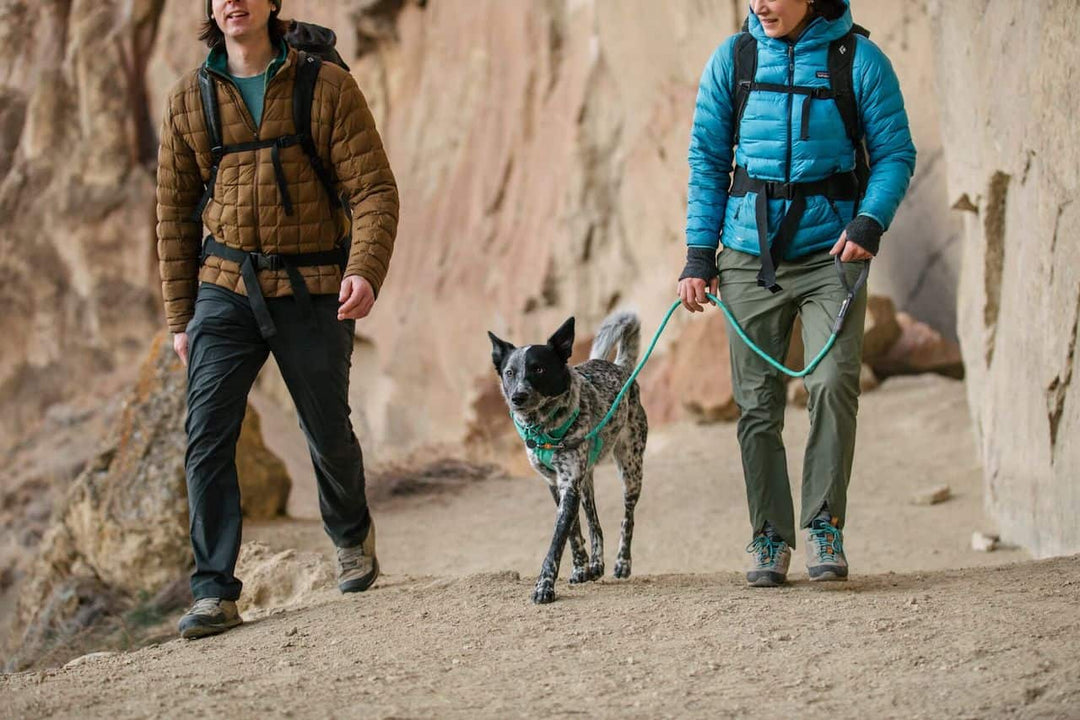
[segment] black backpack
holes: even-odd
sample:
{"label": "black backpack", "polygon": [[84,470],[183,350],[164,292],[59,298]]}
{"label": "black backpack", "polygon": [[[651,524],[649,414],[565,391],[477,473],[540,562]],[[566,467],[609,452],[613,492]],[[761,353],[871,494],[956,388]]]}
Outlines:
{"label": "black backpack", "polygon": [[325,189],[333,209],[343,209],[347,214],[349,209],[337,190],[333,176],[323,163],[314,145],[311,129],[311,111],[315,84],[323,62],[329,62],[350,70],[336,49],[336,34],[332,29],[293,20],[284,36],[287,43],[299,52],[293,95],[294,134],[230,146],[223,145],[215,77],[203,66],[198,72],[198,81],[205,125],[210,143],[213,162],[204,193],[193,215],[193,220],[201,221],[203,211],[213,194],[221,159],[228,154],[270,147],[279,192],[287,215],[292,215],[292,206],[279,156],[279,148],[299,144],[307,156],[316,175]]}
{"label": "black backpack", "polygon": [[[846,35],[829,43],[828,58],[829,88],[811,88],[780,86],[755,82],[758,58],[757,41],[749,31],[749,16],[736,42],[734,50],[734,94],[736,110],[735,129],[735,142],[738,143],[741,124],[751,90],[770,90],[804,95],[808,104],[813,99],[831,99],[835,101],[845,127],[846,132],[855,149],[855,170],[860,196],[865,190],[870,171],[858,106],[854,90],[853,65],[858,35],[869,38],[870,31],[856,24]],[[807,139],[808,133],[809,107],[804,107],[801,139]]]}

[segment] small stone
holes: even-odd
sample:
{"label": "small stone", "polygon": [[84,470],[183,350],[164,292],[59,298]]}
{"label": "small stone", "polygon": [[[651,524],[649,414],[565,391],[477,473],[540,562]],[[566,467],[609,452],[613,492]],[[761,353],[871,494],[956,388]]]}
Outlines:
{"label": "small stone", "polygon": [[998,548],[1000,540],[999,536],[986,534],[975,530],[972,535],[972,546],[973,550],[981,552],[991,552]]}
{"label": "small stone", "polygon": [[287,637],[291,637],[297,635],[298,631],[298,627],[294,626],[287,630],[285,634]]}
{"label": "small stone", "polygon": [[938,504],[947,501],[952,497],[949,485],[940,485],[917,492],[911,499],[912,504],[917,505],[926,506]]}
{"label": "small stone", "polygon": [[118,653],[107,651],[101,651],[87,654],[74,659],[64,665],[64,669],[68,669],[80,666],[101,659],[114,656]]}
{"label": "small stone", "polygon": [[789,634],[784,633],[786,634],[782,634],[778,635],[776,639],[779,641],[791,641],[793,637]]}

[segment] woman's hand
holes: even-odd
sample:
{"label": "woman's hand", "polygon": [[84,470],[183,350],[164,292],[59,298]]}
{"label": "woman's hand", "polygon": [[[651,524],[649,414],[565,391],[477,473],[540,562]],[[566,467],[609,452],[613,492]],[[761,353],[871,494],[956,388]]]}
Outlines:
{"label": "woman's hand", "polygon": [[870,260],[874,258],[874,254],[863,248],[855,242],[848,239],[846,229],[837,242],[830,251],[830,255],[834,256],[839,255],[842,262],[849,262],[863,260]]}
{"label": "woman's hand", "polygon": [[678,288],[678,295],[684,307],[691,312],[700,312],[704,310],[703,306],[709,304],[706,295],[706,285],[710,294],[715,296],[718,290],[718,278],[714,277],[707,284],[705,280],[697,278],[686,278],[679,281]]}

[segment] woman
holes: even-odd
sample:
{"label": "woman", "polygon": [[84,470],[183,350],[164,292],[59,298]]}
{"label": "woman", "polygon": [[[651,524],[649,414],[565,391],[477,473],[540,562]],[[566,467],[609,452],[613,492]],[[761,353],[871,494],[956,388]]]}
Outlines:
{"label": "woman", "polygon": [[[916,156],[897,79],[884,53],[864,37],[855,35],[848,0],[752,0],[746,36],[734,35],[719,47],[707,64],[700,82],[690,148],[686,266],[679,279],[678,294],[689,311],[703,311],[706,289],[719,293],[752,340],[773,357],[785,356],[796,317],[801,317],[803,341],[808,353],[816,353],[826,342],[847,292],[833,265],[838,255],[850,286],[874,255],[908,187]],[[848,570],[842,542],[847,490],[853,458],[866,295],[864,286],[856,295],[834,348],[806,379],[811,425],[804,462],[801,527],[807,530],[807,567],[811,580],[846,580]],[[782,432],[786,396],[784,378],[735,338],[730,345],[734,397],[741,411],[738,429],[753,534],[748,584],[773,587],[785,582],[796,533]],[[830,92],[845,80],[835,68],[846,57],[855,101],[846,113],[869,155],[869,173],[856,173],[856,146],[842,112],[843,98]],[[735,159],[734,184],[729,180]]]}

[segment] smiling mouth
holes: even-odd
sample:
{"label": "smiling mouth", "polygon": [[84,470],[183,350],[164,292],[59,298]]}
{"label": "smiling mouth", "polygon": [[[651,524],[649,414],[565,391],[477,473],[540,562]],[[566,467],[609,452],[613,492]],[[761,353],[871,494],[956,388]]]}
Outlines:
{"label": "smiling mouth", "polygon": [[226,20],[232,20],[244,18],[248,16],[248,13],[244,11],[240,11],[231,13],[226,16]]}

